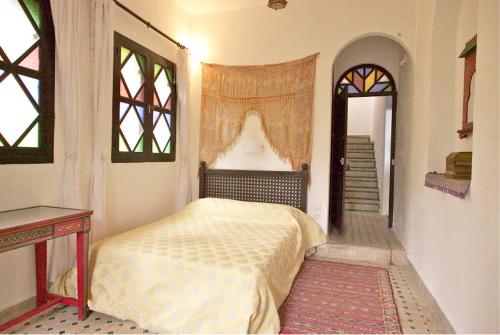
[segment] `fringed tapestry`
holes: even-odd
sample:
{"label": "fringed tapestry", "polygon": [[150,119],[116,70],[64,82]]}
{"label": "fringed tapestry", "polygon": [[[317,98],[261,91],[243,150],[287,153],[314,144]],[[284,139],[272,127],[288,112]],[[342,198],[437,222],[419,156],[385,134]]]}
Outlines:
{"label": "fringed tapestry", "polygon": [[312,143],[312,116],[317,53],[306,58],[282,64],[258,66],[227,66],[212,64],[203,64],[202,75],[202,97],[200,139],[200,160],[206,162],[209,166],[234,146],[236,141],[241,134],[247,116],[254,113],[260,118],[262,130],[275,153],[284,161],[289,162],[294,170],[299,171],[303,163],[310,164]]}

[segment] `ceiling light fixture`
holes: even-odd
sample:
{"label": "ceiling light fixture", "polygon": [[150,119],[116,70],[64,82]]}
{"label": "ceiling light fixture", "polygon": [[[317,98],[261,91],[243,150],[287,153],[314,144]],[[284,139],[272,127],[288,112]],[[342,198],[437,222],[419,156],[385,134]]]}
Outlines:
{"label": "ceiling light fixture", "polygon": [[269,0],[268,5],[268,7],[273,9],[276,10],[277,10],[285,8],[287,4],[287,0]]}

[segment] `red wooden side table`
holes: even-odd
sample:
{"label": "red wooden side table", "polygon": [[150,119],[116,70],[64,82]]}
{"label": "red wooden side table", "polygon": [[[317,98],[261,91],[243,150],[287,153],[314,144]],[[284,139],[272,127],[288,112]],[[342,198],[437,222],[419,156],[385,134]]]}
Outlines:
{"label": "red wooden side table", "polygon": [[[42,206],[0,212],[0,253],[28,245],[35,245],[36,270],[37,308],[25,313],[14,319],[0,325],[1,332],[59,303],[77,307],[79,320],[85,320],[88,314],[87,307],[89,232],[91,228],[91,216],[94,211]],[[78,286],[78,299],[54,295],[47,292],[47,240],[69,235],[76,233],[77,268]]]}

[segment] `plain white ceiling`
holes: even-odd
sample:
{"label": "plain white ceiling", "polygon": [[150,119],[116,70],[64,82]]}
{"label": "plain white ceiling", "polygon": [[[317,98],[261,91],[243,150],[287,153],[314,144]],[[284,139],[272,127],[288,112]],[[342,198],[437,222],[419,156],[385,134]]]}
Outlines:
{"label": "plain white ceiling", "polygon": [[267,6],[268,0],[176,0],[179,6],[181,6],[184,10],[190,14],[195,15],[202,15],[220,12],[245,9],[248,8],[263,6],[263,7]]}

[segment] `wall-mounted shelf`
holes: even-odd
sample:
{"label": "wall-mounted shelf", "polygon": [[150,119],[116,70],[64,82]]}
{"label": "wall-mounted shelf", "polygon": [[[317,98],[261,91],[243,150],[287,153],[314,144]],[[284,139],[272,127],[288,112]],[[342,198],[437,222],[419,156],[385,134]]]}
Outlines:
{"label": "wall-mounted shelf", "polygon": [[471,180],[463,180],[446,178],[445,174],[431,173],[427,173],[425,180],[425,186],[432,188],[459,198],[464,199],[470,187]]}

